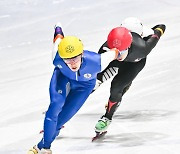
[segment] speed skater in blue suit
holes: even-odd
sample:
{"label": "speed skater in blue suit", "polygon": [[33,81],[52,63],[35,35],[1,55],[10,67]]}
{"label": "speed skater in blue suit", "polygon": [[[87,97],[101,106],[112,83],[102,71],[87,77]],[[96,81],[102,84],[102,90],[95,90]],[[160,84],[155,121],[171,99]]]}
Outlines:
{"label": "speed skater in blue suit", "polygon": [[67,122],[75,115],[85,102],[88,97],[91,93],[95,85],[97,75],[100,71],[105,69],[112,60],[116,59],[120,59],[121,55],[120,51],[116,49],[112,49],[102,54],[99,54],[95,52],[84,50],[83,44],[81,40],[75,36],[64,36],[61,25],[56,23],[54,37],[53,41],[54,45],[53,53],[54,53],[53,63],[55,67],[50,83],[49,91],[50,95],[50,104],[46,113],[44,121],[44,132],[43,137],[40,142],[27,152],[30,154],[39,154],[37,153],[46,154],[52,154],[51,145],[52,143],[59,134],[61,129],[63,125]]}

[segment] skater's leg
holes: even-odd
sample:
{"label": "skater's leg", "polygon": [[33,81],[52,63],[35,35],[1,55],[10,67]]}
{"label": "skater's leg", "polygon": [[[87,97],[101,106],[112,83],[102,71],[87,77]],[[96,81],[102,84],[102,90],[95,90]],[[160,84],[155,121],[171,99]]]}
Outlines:
{"label": "skater's leg", "polygon": [[[62,112],[58,115],[58,121],[57,128],[57,132],[61,129],[63,125],[71,119],[78,111],[85,102],[94,87],[95,80],[94,80],[92,85],[84,85],[84,83],[79,85],[79,87],[72,88],[69,93],[66,99],[66,101],[63,107],[63,108]],[[55,135],[54,137],[56,137]],[[57,134],[58,136],[58,133]]]}
{"label": "skater's leg", "polygon": [[146,59],[144,59],[136,63],[126,63],[122,66],[125,68],[119,70],[118,74],[115,76],[111,83],[110,95],[108,103],[108,106],[106,110],[105,117],[109,118],[107,119],[112,119],[112,117],[120,104],[122,97],[126,92],[129,88],[131,86],[132,82],[138,74],[144,67],[145,65]]}
{"label": "skater's leg", "polygon": [[58,70],[60,69],[55,69],[50,83],[50,104],[45,116],[44,123],[44,131],[43,138],[38,144],[38,148],[41,149],[43,148],[50,149],[51,143],[53,142],[54,138],[53,138],[56,133],[57,122],[59,113],[61,112],[65,102],[66,96],[66,86],[68,82],[68,79]]}
{"label": "skater's leg", "polygon": [[137,75],[143,68],[145,64],[146,60],[145,59],[135,63],[122,63],[119,65],[119,69],[118,73],[114,78],[111,83],[110,95],[107,106],[105,115],[102,116],[98,121],[98,122],[95,127],[95,131],[100,132],[107,130],[107,129],[111,122],[113,116],[118,107],[119,106],[122,99],[122,97],[129,88],[130,87],[132,82]]}

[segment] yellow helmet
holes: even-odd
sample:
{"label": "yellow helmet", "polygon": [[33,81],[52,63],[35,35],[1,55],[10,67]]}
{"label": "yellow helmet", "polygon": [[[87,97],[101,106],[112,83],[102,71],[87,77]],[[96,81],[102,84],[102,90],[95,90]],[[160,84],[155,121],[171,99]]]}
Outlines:
{"label": "yellow helmet", "polygon": [[68,36],[64,37],[61,41],[58,46],[58,52],[61,58],[70,58],[74,57],[83,53],[83,45],[80,39],[74,36]]}

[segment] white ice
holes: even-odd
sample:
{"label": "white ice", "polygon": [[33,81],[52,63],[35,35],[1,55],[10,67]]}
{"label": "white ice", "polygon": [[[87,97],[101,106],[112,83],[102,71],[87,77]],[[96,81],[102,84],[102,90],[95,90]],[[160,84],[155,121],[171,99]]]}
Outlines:
{"label": "white ice", "polygon": [[115,115],[112,123],[104,140],[97,143],[92,143],[91,138],[95,135],[94,130],[94,126],[99,118],[105,111],[104,106],[108,100],[109,94],[110,81],[105,83],[94,93],[90,96],[84,105],[76,115],[66,124],[59,137],[53,142],[52,146],[53,154],[98,154],[103,153],[126,154],[180,154],[180,148],[180,70],[180,0],[174,0],[100,0],[12,0],[1,0],[0,3],[0,154],[25,154],[29,148],[38,143],[42,136],[39,133],[43,126],[44,113],[49,105],[49,95],[48,93],[49,83],[53,69],[51,58],[51,54],[54,25],[58,22],[62,23],[65,35],[77,35],[84,43],[85,49],[91,50],[97,52],[102,43],[105,41],[108,33],[112,28],[118,26],[124,18],[131,16],[139,17],[145,25],[151,27],[157,24],[165,24],[167,28],[165,33],[148,57],[146,66],[134,81],[130,89],[123,98],[122,103]]}

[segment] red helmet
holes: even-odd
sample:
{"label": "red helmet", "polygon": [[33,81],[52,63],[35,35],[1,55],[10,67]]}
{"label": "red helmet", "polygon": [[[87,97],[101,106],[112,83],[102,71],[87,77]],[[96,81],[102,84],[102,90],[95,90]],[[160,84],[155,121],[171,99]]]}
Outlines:
{"label": "red helmet", "polygon": [[112,48],[116,48],[121,51],[126,49],[129,48],[132,42],[132,36],[129,30],[124,27],[117,27],[113,29],[112,29],[109,34],[107,40],[108,47],[111,49]]}

